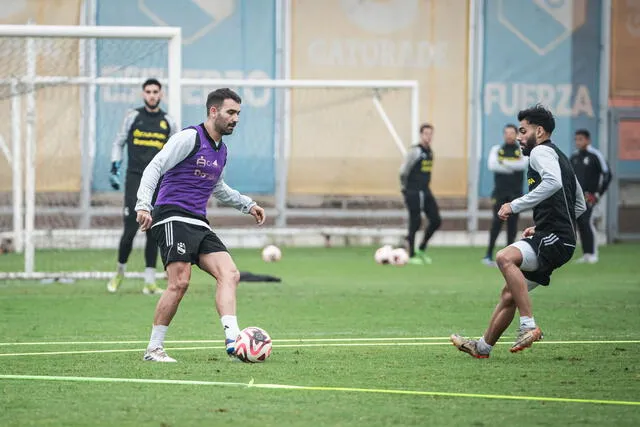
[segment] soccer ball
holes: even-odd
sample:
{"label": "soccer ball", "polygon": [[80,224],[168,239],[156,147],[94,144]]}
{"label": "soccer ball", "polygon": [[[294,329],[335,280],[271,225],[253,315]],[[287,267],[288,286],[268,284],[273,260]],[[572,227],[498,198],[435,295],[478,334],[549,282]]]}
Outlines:
{"label": "soccer ball", "polygon": [[270,356],[272,349],[272,340],[266,331],[258,327],[247,327],[241,331],[236,340],[235,347],[236,357],[243,362],[248,363],[258,363],[263,362]]}
{"label": "soccer ball", "polygon": [[391,261],[390,260],[391,253],[393,249],[391,245],[386,245],[377,249],[374,255],[375,262],[379,264],[387,264]]}
{"label": "soccer ball", "polygon": [[390,264],[395,265],[406,265],[409,259],[409,256],[407,252],[404,248],[396,248],[391,251],[389,259]]}
{"label": "soccer ball", "polygon": [[281,250],[276,246],[274,245],[267,245],[262,251],[262,257],[263,261],[268,262],[276,262],[280,260],[282,256]]}

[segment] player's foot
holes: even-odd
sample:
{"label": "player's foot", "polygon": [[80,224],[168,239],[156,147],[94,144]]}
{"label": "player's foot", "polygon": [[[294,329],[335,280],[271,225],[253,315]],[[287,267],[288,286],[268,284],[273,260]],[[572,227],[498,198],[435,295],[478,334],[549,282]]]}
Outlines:
{"label": "player's foot", "polygon": [[469,339],[456,334],[450,336],[451,343],[459,350],[468,354],[475,358],[483,359],[485,358],[489,358],[490,354],[480,352],[477,347],[478,341]]}
{"label": "player's foot", "polygon": [[521,351],[531,346],[534,342],[539,341],[543,339],[543,334],[540,328],[536,326],[537,327],[531,328],[525,328],[521,327],[516,341],[510,350],[513,353]]}
{"label": "player's foot", "polygon": [[409,258],[410,259],[406,262],[409,264],[414,265],[425,265],[425,264],[424,260],[416,255],[416,256]]}
{"label": "player's foot", "polygon": [[107,285],[107,290],[108,292],[113,293],[117,292],[117,291],[121,284],[124,278],[124,275],[120,274],[116,274],[115,276],[111,278]]}
{"label": "player's foot", "polygon": [[424,250],[419,249],[415,251],[416,255],[416,256],[421,258],[423,260],[424,264],[430,264],[432,263],[432,259],[428,256]]}
{"label": "player's foot", "polygon": [[159,295],[163,293],[163,289],[159,288],[155,283],[151,284],[146,284],[141,292],[146,295]]}
{"label": "player's foot", "polygon": [[152,350],[148,349],[145,353],[143,359],[144,361],[165,362],[176,362],[176,360],[168,356],[165,351],[162,347],[158,347]]}
{"label": "player's foot", "polygon": [[236,355],[235,348],[235,340],[230,339],[226,339],[225,341],[226,351],[229,358],[233,361],[239,360]]}
{"label": "player's foot", "polygon": [[582,264],[586,263],[590,264],[594,264],[598,262],[598,258],[596,255],[592,254],[584,254],[582,257],[575,261],[575,263]]}
{"label": "player's foot", "polygon": [[482,259],[482,263],[487,266],[491,267],[495,267],[497,266],[496,262],[489,257],[486,257]]}

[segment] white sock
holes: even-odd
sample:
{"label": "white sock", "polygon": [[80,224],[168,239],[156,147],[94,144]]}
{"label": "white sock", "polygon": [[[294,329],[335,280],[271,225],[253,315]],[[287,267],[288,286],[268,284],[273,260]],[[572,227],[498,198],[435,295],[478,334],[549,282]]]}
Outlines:
{"label": "white sock", "polygon": [[537,327],[535,322],[534,317],[522,316],[520,316],[520,326],[523,327],[529,328],[533,328]]}
{"label": "white sock", "polygon": [[156,281],[155,278],[156,269],[152,267],[147,267],[146,269],[145,267],[144,278],[145,284],[155,284]]}
{"label": "white sock", "polygon": [[235,341],[240,332],[240,330],[237,321],[237,317],[234,315],[225,315],[221,317],[221,321],[224,331],[226,339],[230,339]]}
{"label": "white sock", "polygon": [[478,340],[477,345],[477,349],[480,353],[487,354],[491,351],[493,346],[488,344],[485,340],[483,336]]}
{"label": "white sock", "polygon": [[163,347],[164,341],[165,336],[168,328],[168,326],[162,325],[153,325],[150,341],[147,348],[150,350],[152,350],[159,347]]}
{"label": "white sock", "polygon": [[124,275],[126,271],[126,263],[122,264],[123,263],[118,263],[117,270],[117,274],[120,275]]}

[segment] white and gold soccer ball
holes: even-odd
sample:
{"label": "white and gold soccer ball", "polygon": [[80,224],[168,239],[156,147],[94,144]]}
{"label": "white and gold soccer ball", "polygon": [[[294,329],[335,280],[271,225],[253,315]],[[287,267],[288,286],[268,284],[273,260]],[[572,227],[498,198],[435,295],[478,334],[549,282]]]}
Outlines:
{"label": "white and gold soccer ball", "polygon": [[277,246],[273,245],[267,245],[262,251],[262,257],[263,261],[268,262],[276,262],[280,260],[282,256],[282,252],[281,251]]}
{"label": "white and gold soccer ball", "polygon": [[409,256],[407,252],[404,248],[397,248],[392,250],[390,255],[389,262],[390,264],[395,265],[399,265],[401,266],[407,264],[408,260],[409,260]]}
{"label": "white and gold soccer ball", "polygon": [[248,363],[260,363],[265,361],[270,356],[272,349],[272,341],[270,336],[265,330],[258,327],[253,326],[245,328],[241,331],[236,340],[235,347],[235,353],[237,358],[243,362]]}
{"label": "white and gold soccer ball", "polygon": [[390,258],[393,247],[390,245],[386,245],[377,249],[374,255],[374,259],[376,263],[381,264],[389,264],[390,262]]}

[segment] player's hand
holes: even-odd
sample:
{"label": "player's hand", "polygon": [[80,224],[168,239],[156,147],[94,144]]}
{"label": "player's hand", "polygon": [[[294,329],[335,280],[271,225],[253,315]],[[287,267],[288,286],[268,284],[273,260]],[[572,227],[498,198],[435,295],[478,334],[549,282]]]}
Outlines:
{"label": "player's hand", "polygon": [[263,225],[266,219],[266,215],[264,209],[257,205],[255,205],[251,208],[250,213],[255,219],[257,224],[259,225]]}
{"label": "player's hand", "polygon": [[598,201],[598,197],[597,193],[585,192],[584,195],[586,204],[590,207],[593,207]]}
{"label": "player's hand", "polygon": [[152,222],[152,218],[150,212],[145,210],[138,210],[137,212],[137,216],[136,220],[137,222],[140,226],[140,230],[143,231],[147,231],[151,226]]}
{"label": "player's hand", "polygon": [[522,238],[526,238],[534,235],[535,231],[535,226],[533,226],[525,229],[522,234]]}
{"label": "player's hand", "polygon": [[111,185],[114,190],[119,190],[120,186],[120,175],[119,170],[120,166],[120,162],[112,162],[112,164],[109,181]]}
{"label": "player's hand", "polygon": [[506,220],[513,212],[510,203],[506,203],[501,206],[501,207],[498,213],[499,218],[502,220]]}

